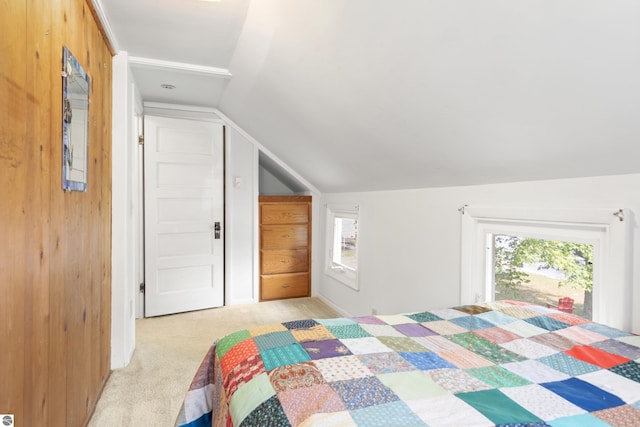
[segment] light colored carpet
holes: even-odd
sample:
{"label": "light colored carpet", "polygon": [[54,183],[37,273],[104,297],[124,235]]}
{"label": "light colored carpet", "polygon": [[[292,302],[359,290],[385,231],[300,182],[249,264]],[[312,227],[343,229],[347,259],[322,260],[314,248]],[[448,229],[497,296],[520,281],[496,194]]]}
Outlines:
{"label": "light colored carpet", "polygon": [[325,318],[338,317],[337,313],[317,298],[301,298],[227,307],[153,318],[136,320],[136,349],[131,362],[127,367],[112,372],[88,427],[118,427],[173,426],[178,412],[193,376],[213,341],[239,329],[243,329],[260,325],[309,318]]}

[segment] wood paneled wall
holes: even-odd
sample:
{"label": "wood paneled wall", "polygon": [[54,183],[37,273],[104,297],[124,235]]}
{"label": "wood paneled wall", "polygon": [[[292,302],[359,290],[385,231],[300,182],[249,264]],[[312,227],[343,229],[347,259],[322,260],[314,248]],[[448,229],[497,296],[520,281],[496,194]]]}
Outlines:
{"label": "wood paneled wall", "polygon": [[[0,413],[14,413],[18,426],[82,426],[87,423],[109,373],[110,362],[111,238],[111,53],[86,0],[0,0]],[[88,192],[63,192],[61,183],[62,169],[62,82],[61,73],[63,44],[69,48],[91,77]]]}

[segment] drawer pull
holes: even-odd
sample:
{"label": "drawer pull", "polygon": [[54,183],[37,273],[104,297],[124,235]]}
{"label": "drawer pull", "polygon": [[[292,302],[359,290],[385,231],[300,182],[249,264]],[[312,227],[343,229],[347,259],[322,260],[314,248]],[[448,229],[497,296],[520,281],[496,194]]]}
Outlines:
{"label": "drawer pull", "polygon": [[283,285],[282,288],[285,289],[290,287],[290,285]]}

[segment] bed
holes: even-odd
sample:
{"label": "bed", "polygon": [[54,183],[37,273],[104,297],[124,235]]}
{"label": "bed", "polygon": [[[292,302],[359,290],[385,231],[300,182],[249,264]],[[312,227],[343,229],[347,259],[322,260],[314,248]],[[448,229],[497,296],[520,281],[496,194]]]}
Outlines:
{"label": "bed", "polygon": [[197,371],[176,421],[178,426],[468,426],[640,426],[640,337],[554,309],[515,301],[502,301],[405,314],[326,319],[310,319],[263,326],[233,333],[214,343]]}

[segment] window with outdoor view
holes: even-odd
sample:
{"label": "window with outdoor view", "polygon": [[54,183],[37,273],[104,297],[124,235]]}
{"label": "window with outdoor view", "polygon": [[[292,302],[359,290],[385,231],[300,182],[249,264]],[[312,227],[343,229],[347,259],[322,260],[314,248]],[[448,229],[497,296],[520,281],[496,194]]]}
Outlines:
{"label": "window with outdoor view", "polygon": [[565,312],[573,313],[588,319],[592,318],[593,267],[594,257],[593,244],[556,240],[551,240],[503,234],[492,234],[494,283],[494,300],[520,300],[555,308]]}
{"label": "window with outdoor view", "polygon": [[461,268],[461,304],[471,304],[504,299],[523,300],[556,307],[621,330],[630,330],[632,317],[632,241],[633,213],[625,209],[586,209],[465,206],[459,210],[462,214]]}
{"label": "window with outdoor view", "polygon": [[357,207],[343,208],[328,208],[327,215],[328,252],[326,274],[354,289],[358,289],[357,275],[358,269],[358,214]]}

